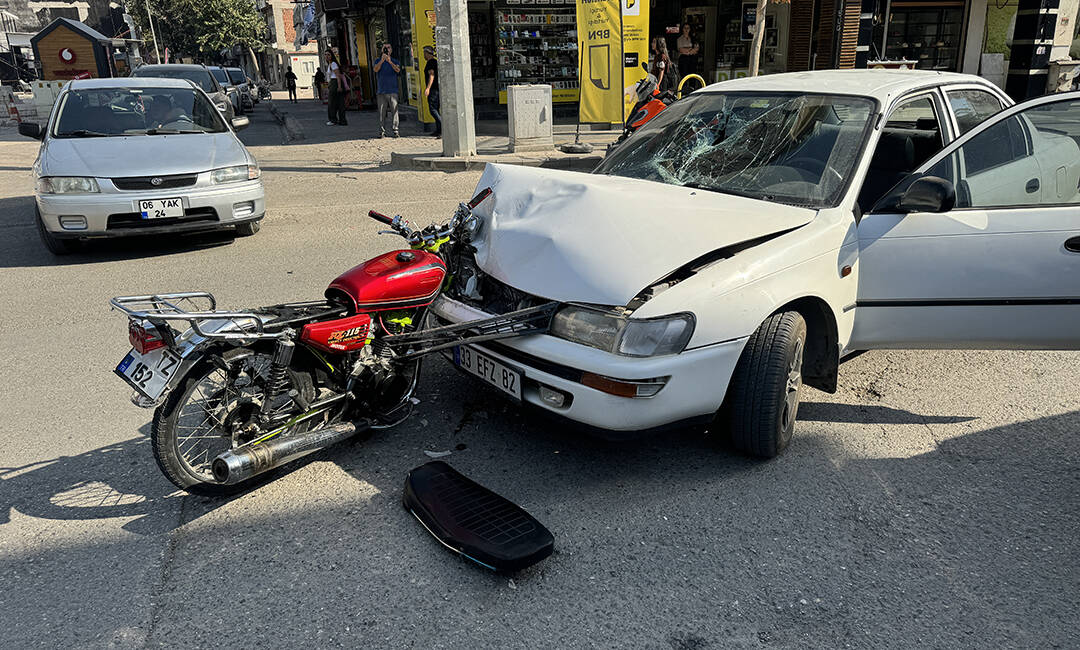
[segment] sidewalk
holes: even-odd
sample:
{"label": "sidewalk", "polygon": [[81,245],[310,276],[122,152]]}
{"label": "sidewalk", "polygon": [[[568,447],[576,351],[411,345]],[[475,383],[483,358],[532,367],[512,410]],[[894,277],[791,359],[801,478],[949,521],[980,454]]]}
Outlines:
{"label": "sidewalk", "polygon": [[[467,159],[442,157],[441,141],[424,132],[422,123],[416,121],[416,112],[410,107],[399,105],[399,137],[379,138],[378,113],[372,109],[347,112],[348,126],[327,125],[327,107],[322,102],[308,98],[291,103],[284,92],[274,91],[272,102],[265,102],[257,110],[267,105],[281,127],[286,143],[319,144],[350,141],[370,158],[388,162],[396,169],[459,171],[482,168],[489,162],[583,170],[591,170],[602,160],[606,147],[618,137],[618,131],[582,131],[581,141],[592,145],[594,150],[589,154],[566,154],[554,149],[550,152],[534,152],[515,154],[510,151],[507,122],[503,120],[477,121],[477,156]],[[555,147],[575,140],[574,125],[555,125]]]}

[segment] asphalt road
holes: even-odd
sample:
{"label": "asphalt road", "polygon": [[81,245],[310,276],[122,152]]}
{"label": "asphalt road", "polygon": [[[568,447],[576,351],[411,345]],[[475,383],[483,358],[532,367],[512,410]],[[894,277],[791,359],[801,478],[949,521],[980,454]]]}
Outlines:
{"label": "asphalt road", "polygon": [[[422,221],[442,218],[471,190],[479,175],[389,171],[381,164],[393,141],[335,143],[325,136],[282,146],[280,131],[262,106],[244,136],[263,165],[270,209],[262,233],[233,242],[219,237],[107,244],[69,258],[53,258],[41,247],[33,226],[30,171],[36,146],[7,129],[0,131],[0,613],[0,647],[626,647],[673,648],[776,647],[1080,647],[1080,441],[1080,354],[1039,352],[891,352],[866,354],[842,366],[840,391],[833,396],[808,389],[792,447],[772,463],[749,460],[714,446],[698,430],[622,444],[603,443],[526,414],[435,360],[427,365],[416,416],[396,429],[320,452],[268,485],[226,501],[177,494],[156,469],[148,445],[150,412],[133,407],[112,368],[127,350],[125,320],[106,308],[110,295],[184,289],[210,289],[229,307],[317,297],[335,274],[393,245],[364,215],[369,207]],[[423,451],[453,450],[449,463],[531,511],[556,534],[556,554],[510,581],[456,558],[439,546],[399,505],[405,472],[429,459]]]}

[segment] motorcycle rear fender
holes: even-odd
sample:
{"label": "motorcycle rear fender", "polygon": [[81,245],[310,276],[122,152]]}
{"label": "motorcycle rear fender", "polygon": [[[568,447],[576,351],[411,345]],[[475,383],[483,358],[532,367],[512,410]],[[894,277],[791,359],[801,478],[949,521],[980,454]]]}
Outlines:
{"label": "motorcycle rear fender", "polygon": [[[220,346],[220,341],[211,340],[196,333],[192,327],[176,338],[176,344],[171,348],[181,359],[178,369],[173,375],[159,398],[153,402],[147,402],[145,398],[137,399],[138,393],[132,396],[133,403],[143,408],[153,408],[162,403],[198,362],[206,358],[205,352],[216,344]],[[213,321],[207,321],[200,325],[204,332],[213,333],[237,328],[234,322],[222,319]],[[224,352],[220,357],[229,364],[255,354],[250,348],[238,347]]]}

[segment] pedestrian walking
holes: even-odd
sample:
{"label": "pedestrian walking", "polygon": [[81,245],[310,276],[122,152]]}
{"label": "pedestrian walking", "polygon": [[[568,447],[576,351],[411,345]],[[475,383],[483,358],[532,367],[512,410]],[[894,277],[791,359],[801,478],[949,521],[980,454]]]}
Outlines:
{"label": "pedestrian walking", "polygon": [[434,138],[441,138],[441,131],[440,98],[438,72],[438,62],[435,56],[434,48],[430,46],[425,46],[422,51],[427,62],[425,63],[424,73],[426,80],[426,85],[424,93],[427,98],[429,110],[435,120],[435,129]]}
{"label": "pedestrian walking", "polygon": [[339,64],[336,56],[331,49],[325,52],[326,66],[326,77],[329,82],[328,122],[326,126],[337,125],[346,126],[347,122],[345,111],[345,96],[349,89],[349,85],[346,77]]}
{"label": "pedestrian walking", "polygon": [[658,37],[654,40],[655,56],[651,72],[657,79],[659,91],[663,92],[669,90],[675,91],[678,87],[679,73],[677,67],[671,60],[668,51],[666,40],[662,37]]}
{"label": "pedestrian walking", "polygon": [[385,137],[387,130],[387,121],[391,122],[393,137],[399,137],[399,117],[397,108],[399,83],[398,76],[401,70],[400,63],[391,57],[392,51],[391,45],[384,44],[381,51],[382,55],[374,67],[377,77],[377,100],[380,123],[380,137]]}
{"label": "pedestrian walking", "polygon": [[316,99],[322,101],[322,86],[325,82],[325,76],[321,67],[316,70],[313,80],[313,85],[314,89],[313,94]]}
{"label": "pedestrian walking", "polygon": [[285,75],[286,83],[290,99],[293,103],[297,103],[297,77],[293,72],[291,66],[289,66]]}

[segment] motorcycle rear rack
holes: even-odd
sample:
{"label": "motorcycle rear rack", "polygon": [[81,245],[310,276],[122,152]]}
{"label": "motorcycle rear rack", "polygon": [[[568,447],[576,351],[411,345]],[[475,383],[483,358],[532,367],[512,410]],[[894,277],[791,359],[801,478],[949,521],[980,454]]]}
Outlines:
{"label": "motorcycle rear rack", "polygon": [[210,292],[179,292],[137,296],[121,296],[110,299],[111,306],[123,312],[130,318],[148,321],[163,331],[165,337],[172,337],[172,332],[168,326],[170,322],[186,322],[200,336],[207,339],[230,340],[277,339],[287,335],[288,326],[294,324],[345,313],[345,309],[325,301],[300,302],[261,307],[257,310],[242,312],[218,310],[216,298]]}
{"label": "motorcycle rear rack", "polygon": [[559,303],[554,301],[488,318],[384,337],[383,341],[399,351],[394,361],[405,361],[434,352],[464,344],[476,343],[520,336],[546,333],[550,328],[551,322]]}

